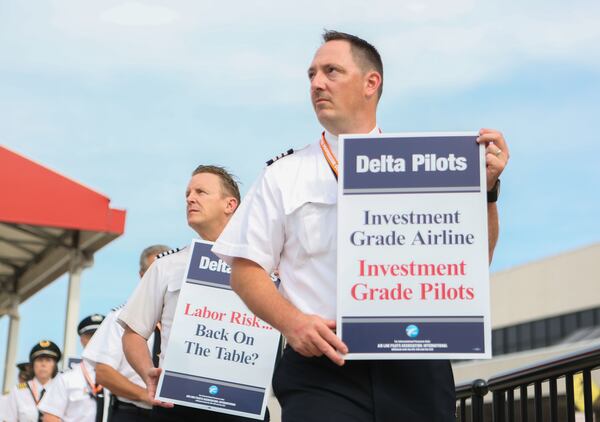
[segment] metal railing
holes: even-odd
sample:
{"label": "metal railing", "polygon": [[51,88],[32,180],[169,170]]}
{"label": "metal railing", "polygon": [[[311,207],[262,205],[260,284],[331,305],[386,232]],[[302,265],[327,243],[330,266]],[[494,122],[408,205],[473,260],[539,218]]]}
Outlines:
{"label": "metal railing", "polygon": [[[488,393],[492,393],[492,422],[501,422],[532,421],[539,422],[557,422],[562,421],[575,422],[575,406],[574,375],[579,373],[583,374],[583,395],[585,422],[593,422],[593,408],[591,370],[600,367],[600,346],[596,346],[560,356],[496,375],[487,381],[480,379],[456,386],[457,406],[457,420],[461,422],[486,422],[484,408],[484,398]],[[564,398],[566,402],[565,408],[559,405],[558,380],[564,380]],[[530,412],[528,389],[533,385],[533,411]],[[544,400],[543,387],[546,387],[548,400]],[[516,399],[514,394],[518,392],[518,409]],[[470,404],[470,412],[467,411],[467,404]]]}

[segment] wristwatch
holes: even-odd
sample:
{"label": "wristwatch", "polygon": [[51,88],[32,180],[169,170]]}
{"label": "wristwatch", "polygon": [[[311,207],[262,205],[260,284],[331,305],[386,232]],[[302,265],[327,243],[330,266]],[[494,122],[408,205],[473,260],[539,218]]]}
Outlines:
{"label": "wristwatch", "polygon": [[500,192],[500,179],[497,179],[497,180],[492,188],[488,191],[487,192],[487,202],[490,203],[495,203],[498,199]]}

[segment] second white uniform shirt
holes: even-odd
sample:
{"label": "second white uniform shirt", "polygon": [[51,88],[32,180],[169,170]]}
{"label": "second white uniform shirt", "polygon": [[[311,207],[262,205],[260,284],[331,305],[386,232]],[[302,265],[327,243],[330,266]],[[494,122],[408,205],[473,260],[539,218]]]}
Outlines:
{"label": "second white uniform shirt", "polygon": [[[256,262],[269,274],[278,268],[281,281],[279,289],[282,295],[304,313],[315,314],[327,319],[336,319],[337,197],[337,182],[317,142],[277,161],[267,167],[245,197],[214,246],[212,251],[230,264],[234,257],[241,257]],[[338,149],[337,137],[326,132],[326,138],[335,153]],[[376,127],[371,134],[379,132]]]}
{"label": "second white uniform shirt", "polygon": [[119,324],[124,324],[143,337],[147,339],[152,335],[157,323],[161,321],[161,344],[160,367],[164,358],[164,353],[166,349],[178,298],[189,257],[189,248],[184,248],[176,252],[163,253],[159,259],[155,260],[147,271],[118,317]]}
{"label": "second white uniform shirt", "polygon": [[[82,357],[88,362],[94,366],[98,363],[104,364],[110,366],[126,378],[133,383],[145,389],[146,386],[142,379],[129,364],[124,355],[122,345],[122,337],[124,330],[122,326],[117,322],[123,308],[119,308],[109,313],[96,331],[84,350]],[[146,403],[133,401],[122,397],[117,397],[120,401],[132,403],[141,408],[151,408]],[[149,350],[152,354],[152,348],[154,337],[153,334],[148,339]]]}
{"label": "second white uniform shirt", "polygon": [[[38,407],[41,412],[51,414],[58,417],[64,422],[95,422],[97,409],[96,400],[90,395],[91,391],[91,387],[86,380],[81,364],[77,364],[74,368],[68,371],[57,375],[48,391],[41,400]],[[95,384],[95,373],[93,367],[87,363],[83,362],[91,383]]]}

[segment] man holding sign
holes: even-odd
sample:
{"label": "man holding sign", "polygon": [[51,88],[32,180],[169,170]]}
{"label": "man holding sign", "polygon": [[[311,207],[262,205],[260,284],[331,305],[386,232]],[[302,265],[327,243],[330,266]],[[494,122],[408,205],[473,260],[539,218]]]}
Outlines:
{"label": "man holding sign", "polygon": [[[177,406],[156,400],[155,395],[160,374],[162,369],[154,367],[147,344],[147,338],[153,333],[157,323],[161,323],[161,345],[167,345],[172,326],[179,293],[189,259],[189,249],[166,251],[151,265],[119,316],[119,322],[124,326],[123,347],[127,360],[147,385],[149,400],[153,405],[152,420],[163,421],[179,421],[194,417],[201,417],[203,421],[243,421],[248,419],[187,407]],[[216,166],[199,166],[193,173],[186,191],[187,215],[188,225],[204,240],[213,241],[217,238],[235,211],[240,201],[239,189],[233,177],[223,168]],[[160,367],[164,359],[164,346],[160,358]]]}
{"label": "man holding sign", "polygon": [[[317,142],[277,160],[272,160],[250,191],[241,207],[217,241],[213,251],[232,265],[232,286],[256,315],[282,332],[291,347],[287,347],[274,375],[273,387],[282,407],[284,421],[321,421],[325,420],[364,421],[453,421],[455,410],[454,384],[449,361],[430,360],[345,361],[343,357],[350,350],[336,335],[336,310],[337,138],[339,134],[377,134],[376,109],[382,92],[383,68],[379,54],[373,46],[358,37],[333,31],[326,31],[323,46],[318,49],[308,70],[311,98],[317,118],[325,129]],[[498,194],[498,178],[508,161],[508,148],[500,132],[482,129],[476,142],[486,145],[486,163],[488,198],[489,255],[491,259],[498,235],[498,220],[495,202]],[[278,292],[268,276],[275,268],[279,269],[282,282]]]}

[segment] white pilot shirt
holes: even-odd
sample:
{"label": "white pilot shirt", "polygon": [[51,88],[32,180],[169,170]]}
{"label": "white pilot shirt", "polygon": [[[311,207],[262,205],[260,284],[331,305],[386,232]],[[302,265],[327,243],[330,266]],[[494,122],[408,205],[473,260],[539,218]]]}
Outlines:
{"label": "white pilot shirt", "polygon": [[153,333],[157,323],[161,321],[161,340],[160,367],[164,358],[164,354],[173,322],[176,306],[189,258],[189,248],[186,247],[176,252],[170,251],[155,260],[145,274],[120,314],[118,320],[121,325],[126,324],[131,329],[146,339]]}
{"label": "white pilot shirt", "polygon": [[[97,407],[95,399],[90,395],[91,389],[84,375],[81,364],[77,364],[73,369],[57,375],[52,384],[52,386],[44,396],[39,404],[39,410],[44,413],[48,413],[58,417],[64,422],[95,422],[96,418]],[[83,362],[91,383],[95,383],[95,372],[93,368],[89,363]]]}
{"label": "white pilot shirt", "polygon": [[[96,331],[84,350],[82,357],[89,363],[94,366],[98,363],[104,364],[110,366],[126,378],[133,383],[145,389],[146,386],[142,379],[129,364],[124,355],[122,345],[122,337],[124,330],[117,321],[122,310],[122,307],[109,313]],[[132,403],[139,407],[150,409],[151,407],[145,403],[135,401],[122,397],[117,396],[120,401]],[[152,334],[148,340],[149,351],[152,353],[152,349],[154,334]]]}
{"label": "white pilot shirt", "polygon": [[0,421],[4,421],[5,420],[5,416],[6,410],[8,406],[8,400],[9,396],[10,395],[6,394],[0,396]]}
{"label": "white pilot shirt", "polygon": [[38,401],[44,389],[44,396],[48,393],[53,384],[52,379],[44,386],[35,378],[25,383],[19,384],[12,389],[8,398],[8,405],[4,412],[3,416],[7,422],[38,422],[39,414],[38,408],[34,399],[34,393],[37,397]]}
{"label": "white pilot shirt", "polygon": [[[326,319],[336,319],[337,195],[337,182],[327,162],[318,141],[268,165],[245,197],[211,250],[230,265],[234,257],[241,257],[256,262],[269,274],[278,267],[281,281],[279,289],[282,295],[304,313],[318,315]],[[327,131],[325,135],[334,153],[338,151],[338,139]],[[378,133],[377,126],[370,134]]]}

